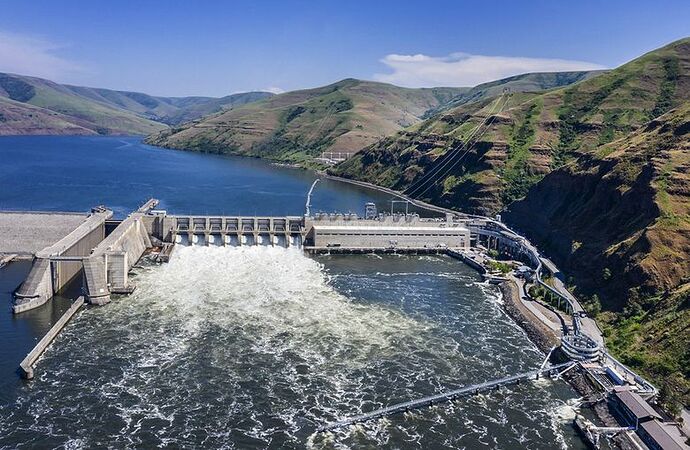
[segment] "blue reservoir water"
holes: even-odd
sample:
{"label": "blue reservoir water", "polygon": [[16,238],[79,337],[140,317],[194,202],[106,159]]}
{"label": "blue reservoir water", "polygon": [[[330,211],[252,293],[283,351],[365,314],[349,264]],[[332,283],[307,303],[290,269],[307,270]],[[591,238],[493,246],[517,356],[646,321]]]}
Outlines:
{"label": "blue reservoir water", "polygon": [[[227,214],[300,215],[304,213],[306,195],[311,184],[317,177],[313,172],[278,166],[256,159],[216,156],[163,149],[142,144],[139,138],[105,137],[0,137],[0,210],[88,211],[91,207],[102,204],[112,209],[118,217],[123,217],[151,197],[161,200],[159,208],[178,214]],[[356,186],[324,179],[315,191],[312,203],[317,211],[363,212],[364,202],[377,201],[382,208],[389,208],[389,196]]]}

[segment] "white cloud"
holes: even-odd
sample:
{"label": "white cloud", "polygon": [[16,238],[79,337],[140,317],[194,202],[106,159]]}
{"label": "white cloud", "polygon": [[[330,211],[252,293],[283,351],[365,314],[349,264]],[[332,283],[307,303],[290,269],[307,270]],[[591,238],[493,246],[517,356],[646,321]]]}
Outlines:
{"label": "white cloud", "polygon": [[515,75],[532,72],[546,72],[592,70],[604,69],[604,66],[588,62],[559,59],[475,55],[464,53],[454,53],[448,56],[438,57],[428,56],[423,54],[407,55],[389,54],[380,61],[390,68],[393,72],[375,74],[373,79],[380,81],[408,87],[456,86],[471,86]]}
{"label": "white cloud", "polygon": [[0,72],[7,72],[40,77],[60,81],[73,74],[85,71],[83,67],[73,62],[58,56],[57,52],[66,46],[59,45],[42,38],[0,31]]}
{"label": "white cloud", "polygon": [[272,94],[280,94],[285,92],[285,90],[281,88],[273,86],[269,87],[262,89],[262,91],[274,93]]}

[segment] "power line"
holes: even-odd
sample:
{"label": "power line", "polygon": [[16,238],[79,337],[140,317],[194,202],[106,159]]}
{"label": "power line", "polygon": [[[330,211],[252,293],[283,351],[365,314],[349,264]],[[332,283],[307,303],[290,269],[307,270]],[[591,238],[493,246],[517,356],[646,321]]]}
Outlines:
{"label": "power line", "polygon": [[[425,193],[439,181],[451,172],[464,157],[469,153],[472,146],[468,145],[464,153],[452,163],[434,183],[429,185],[426,189],[416,196],[420,196]],[[508,101],[507,97],[503,105],[499,109],[489,120],[486,124],[485,130],[474,141],[475,144],[486,132],[495,119],[496,115],[504,108]]]}
{"label": "power line", "polygon": [[[455,156],[455,152],[462,150],[485,123],[486,119],[483,120],[470,134],[460,146],[450,150],[445,154],[435,167],[434,167],[416,183],[406,190],[407,195],[411,195],[431,180],[435,174],[433,173],[439,171]],[[492,106],[487,116],[487,117],[491,117],[500,100],[500,96]]]}
{"label": "power line", "polygon": [[[486,132],[491,124],[495,120],[496,114],[500,113],[508,103],[509,97],[506,96],[498,111],[493,112],[494,108],[492,110],[484,121],[470,135],[463,145],[456,149],[452,150],[453,154],[443,161],[443,163],[429,173],[430,176],[421,184],[416,187],[409,195],[418,197],[424,194],[440,180],[444,178],[448,173],[454,169],[457,165],[469,152],[473,143],[476,143]],[[416,194],[412,194],[428,184],[429,184],[424,190]],[[476,138],[474,136],[478,130],[483,127],[483,129]],[[500,104],[501,96],[496,101],[495,107]],[[464,149],[464,151],[459,157],[455,157]],[[435,177],[440,173],[441,177]],[[446,167],[449,163],[451,167]]]}

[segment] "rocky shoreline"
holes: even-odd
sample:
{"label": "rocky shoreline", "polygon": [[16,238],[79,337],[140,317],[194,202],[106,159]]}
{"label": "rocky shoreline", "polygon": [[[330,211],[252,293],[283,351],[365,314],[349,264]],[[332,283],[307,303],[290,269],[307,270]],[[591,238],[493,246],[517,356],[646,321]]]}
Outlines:
{"label": "rocky shoreline", "polygon": [[523,328],[531,341],[544,353],[548,353],[553,347],[558,345],[559,338],[528,309],[523,305],[519,297],[519,290],[514,281],[506,281],[499,285],[501,290],[504,302],[504,308],[510,317]]}

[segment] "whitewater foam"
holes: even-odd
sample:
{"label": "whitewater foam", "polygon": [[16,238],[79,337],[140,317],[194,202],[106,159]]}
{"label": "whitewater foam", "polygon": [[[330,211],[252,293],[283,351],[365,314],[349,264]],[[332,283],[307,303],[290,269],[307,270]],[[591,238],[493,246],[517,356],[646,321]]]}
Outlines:
{"label": "whitewater foam", "polygon": [[207,247],[179,247],[169,264],[136,269],[136,293],[103,307],[85,310],[47,353],[34,389],[26,391],[13,408],[0,411],[0,435],[11,435],[15,442],[24,442],[20,429],[52,436],[51,445],[133,447],[296,448],[413,447],[523,446],[539,447],[539,439],[562,442],[562,420],[549,421],[564,399],[553,382],[545,386],[523,384],[514,391],[506,390],[325,434],[313,434],[318,425],[390,404],[529,369],[541,362],[541,356],[499,306],[495,287],[475,284],[476,274],[446,257],[343,257],[307,258],[299,250],[256,246],[239,248]]}

